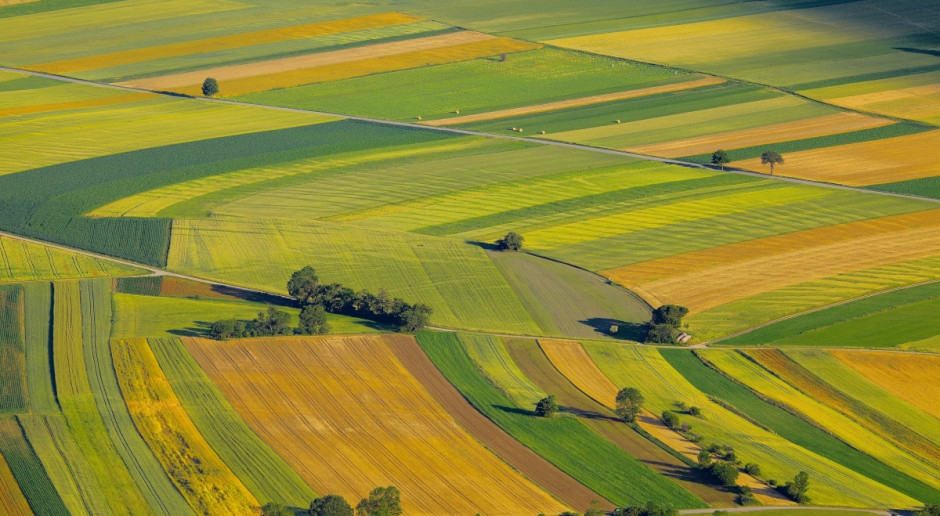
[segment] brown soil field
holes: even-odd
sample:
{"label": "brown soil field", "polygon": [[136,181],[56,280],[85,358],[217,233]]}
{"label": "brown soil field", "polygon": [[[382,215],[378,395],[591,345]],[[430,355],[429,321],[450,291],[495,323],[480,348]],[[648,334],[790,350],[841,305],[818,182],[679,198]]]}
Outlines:
{"label": "brown soil field", "polygon": [[386,342],[398,359],[448,413],[466,430],[514,468],[572,507],[586,507],[594,500],[604,500],[603,507],[610,508],[615,506],[601,497],[507,434],[494,423],[477,411],[443,375],[413,339],[397,339]]}
{"label": "brown soil field", "polygon": [[395,485],[402,492],[402,507],[408,515],[467,514],[482,513],[496,515],[560,512],[566,508],[478,443],[449,416],[399,362],[385,343],[413,339],[407,335],[387,336],[332,337],[283,337],[220,342],[201,339],[185,339],[187,347],[251,428],[288,462],[317,493],[337,493],[354,502],[378,486]]}
{"label": "brown soil field", "polygon": [[550,111],[595,104],[628,99],[651,95],[685,90],[724,83],[725,79],[715,77],[706,77],[697,80],[599,95],[507,109],[474,114],[424,122],[425,125],[434,126],[445,126],[504,118]]}

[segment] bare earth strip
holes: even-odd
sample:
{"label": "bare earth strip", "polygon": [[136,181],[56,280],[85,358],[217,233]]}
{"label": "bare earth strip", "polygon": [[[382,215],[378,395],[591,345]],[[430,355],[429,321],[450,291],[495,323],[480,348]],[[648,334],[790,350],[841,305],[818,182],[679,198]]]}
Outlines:
{"label": "bare earth strip", "polygon": [[[785,154],[785,163],[776,168],[777,173],[796,178],[844,184],[850,186],[864,186],[909,180],[940,175],[937,164],[940,159],[940,129],[910,135]],[[757,172],[767,172],[767,166],[761,164],[760,158],[733,163],[735,167]]]}
{"label": "bare earth strip", "polygon": [[921,227],[935,226],[940,220],[940,210],[930,210],[920,212],[840,224],[731,244],[639,263],[600,272],[605,276],[620,284],[634,286],[679,274],[687,274],[716,266],[758,258],[778,253],[870,236]]}
{"label": "bare earth strip", "polygon": [[507,109],[424,122],[424,125],[435,126],[446,126],[518,116],[615,101],[652,95],[686,90],[724,83],[725,79],[714,77],[706,77],[697,80],[599,95]]}
{"label": "bare earth strip", "polygon": [[[471,437],[439,405],[396,359],[381,336],[341,337],[249,339],[223,342],[187,338],[186,346],[248,424],[319,493],[335,493],[357,501],[376,486],[394,485],[402,491],[402,504],[406,514],[524,514],[532,512],[559,513],[565,507],[516,472]],[[411,339],[407,336],[387,336],[386,340]]]}
{"label": "bare earth strip", "polygon": [[877,118],[856,113],[847,112],[742,130],[726,132],[627,148],[628,150],[645,154],[668,157],[680,157],[708,153],[718,149],[728,150],[753,146],[836,134],[889,125],[895,122],[887,119]]}
{"label": "bare earth strip", "polygon": [[[597,366],[579,343],[575,341],[540,339],[539,345],[556,368],[583,392],[599,403],[613,409],[618,389]],[[667,427],[656,417],[647,410],[637,417],[638,425],[671,448],[691,459],[697,461],[701,448],[684,437]],[[771,505],[789,505],[793,503],[776,491],[748,474],[741,472],[738,479],[738,484],[750,486],[759,500],[763,503]]]}
{"label": "bare earth strip", "polygon": [[678,303],[688,307],[691,313],[698,313],[737,300],[784,287],[846,273],[928,257],[940,255],[940,224],[931,226],[831,243],[802,249],[794,249],[758,257],[741,262],[722,264],[629,287],[655,306],[667,303]]}
{"label": "bare earth strip", "polygon": [[440,35],[392,42],[332,51],[238,65],[227,66],[118,83],[123,86],[154,90],[164,90],[200,84],[209,76],[221,81],[272,74],[288,70],[304,69],[366,59],[384,57],[420,50],[430,49],[466,43],[496,39],[497,37],[473,31],[462,31]]}
{"label": "bare earth strip", "polygon": [[383,13],[339,20],[278,28],[175,43],[154,47],[142,48],[30,66],[29,69],[51,73],[62,74],[103,68],[170,57],[203,53],[287,40],[306,38],[330,34],[416,22],[419,18],[398,13]]}

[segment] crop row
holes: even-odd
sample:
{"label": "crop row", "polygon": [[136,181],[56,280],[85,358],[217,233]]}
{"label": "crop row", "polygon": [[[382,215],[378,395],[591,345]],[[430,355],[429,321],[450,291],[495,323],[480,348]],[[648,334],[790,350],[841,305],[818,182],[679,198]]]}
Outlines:
{"label": "crop row", "polygon": [[24,322],[24,295],[22,287],[18,285],[0,286],[0,379],[0,413],[22,411],[27,407],[27,395],[25,361]]}

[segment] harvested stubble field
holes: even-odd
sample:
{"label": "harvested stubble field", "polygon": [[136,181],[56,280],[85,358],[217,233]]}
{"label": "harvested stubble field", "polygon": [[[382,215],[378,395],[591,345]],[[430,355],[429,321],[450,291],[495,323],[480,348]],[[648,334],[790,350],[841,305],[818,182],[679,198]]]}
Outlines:
{"label": "harvested stubble field", "polygon": [[213,515],[253,514],[258,503],[199,433],[172,390],[145,339],[115,339],[111,343],[114,366],[125,402],[138,430],[173,482],[197,513]]}
{"label": "harvested stubble field", "polygon": [[844,364],[857,372],[876,385],[936,418],[940,418],[940,396],[940,387],[937,383],[923,381],[924,377],[929,377],[940,369],[940,357],[932,355],[883,352],[839,351],[834,350],[830,353]]}
{"label": "harvested stubble field", "polygon": [[508,433],[598,494],[617,505],[644,503],[651,499],[669,502],[681,507],[699,507],[704,504],[701,499],[656,472],[576,418],[560,417],[549,419],[533,418],[532,407],[518,407],[496,385],[486,378],[467,354],[460,340],[455,334],[424,332],[417,335],[420,345],[439,369],[477,409]]}
{"label": "harvested stubble field", "polygon": [[[706,443],[732,444],[743,463],[754,462],[760,465],[763,478],[772,478],[781,481],[792,477],[797,471],[806,470],[815,480],[813,491],[814,502],[819,504],[853,506],[912,506],[918,503],[914,499],[868,478],[853,470],[794,443],[775,433],[764,428],[718,404],[692,384],[663,357],[659,350],[597,342],[585,342],[584,347],[594,364],[617,386],[637,386],[645,396],[647,408],[654,413],[675,409],[677,401],[700,408],[705,417],[688,420],[696,433],[704,437]],[[568,378],[577,383],[579,378]]]}
{"label": "harvested stubble field", "polygon": [[[359,499],[376,486],[394,485],[402,491],[403,508],[410,514],[438,514],[442,512],[485,512],[493,514],[512,514],[531,510],[560,511],[563,507],[476,442],[453,421],[401,365],[380,337],[328,337],[320,338],[279,338],[233,341],[226,343],[195,339],[186,340],[189,350],[253,430],[269,443],[319,493],[338,493],[349,499]],[[319,408],[317,412],[299,411],[297,398]],[[242,383],[253,377],[251,390]]]}

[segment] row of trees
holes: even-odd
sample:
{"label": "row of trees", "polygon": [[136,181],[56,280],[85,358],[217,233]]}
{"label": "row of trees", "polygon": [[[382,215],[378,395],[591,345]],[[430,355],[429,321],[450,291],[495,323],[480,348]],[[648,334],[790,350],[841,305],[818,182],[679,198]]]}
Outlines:
{"label": "row of trees", "polygon": [[[776,164],[784,164],[784,159],[780,154],[772,150],[762,152],[761,159],[761,163],[764,165],[770,165],[770,175],[774,176],[774,168]],[[724,166],[731,161],[727,152],[721,149],[719,149],[712,154],[711,161],[712,165],[720,166],[724,171]]]}
{"label": "row of trees", "polygon": [[309,312],[311,318],[322,311],[360,317],[395,327],[400,331],[409,332],[416,331],[426,326],[433,311],[431,307],[423,303],[411,304],[398,297],[393,298],[382,288],[376,295],[367,290],[356,291],[337,283],[321,284],[314,268],[309,265],[293,273],[287,285],[288,292],[301,306],[301,319],[304,320],[304,311]]}
{"label": "row of trees", "polygon": [[224,340],[235,338],[285,335],[297,332],[290,325],[290,314],[270,306],[267,311],[259,312],[256,318],[250,321],[246,321],[234,319],[226,319],[213,322],[210,327],[208,336],[213,339]]}
{"label": "row of trees", "polygon": [[[343,496],[331,494],[316,499],[312,502],[308,511],[309,516],[398,516],[402,514],[400,499],[400,491],[395,486],[378,487],[371,491],[367,497],[360,500],[354,510]],[[269,503],[262,507],[262,516],[296,516],[294,511],[280,503]]]}

